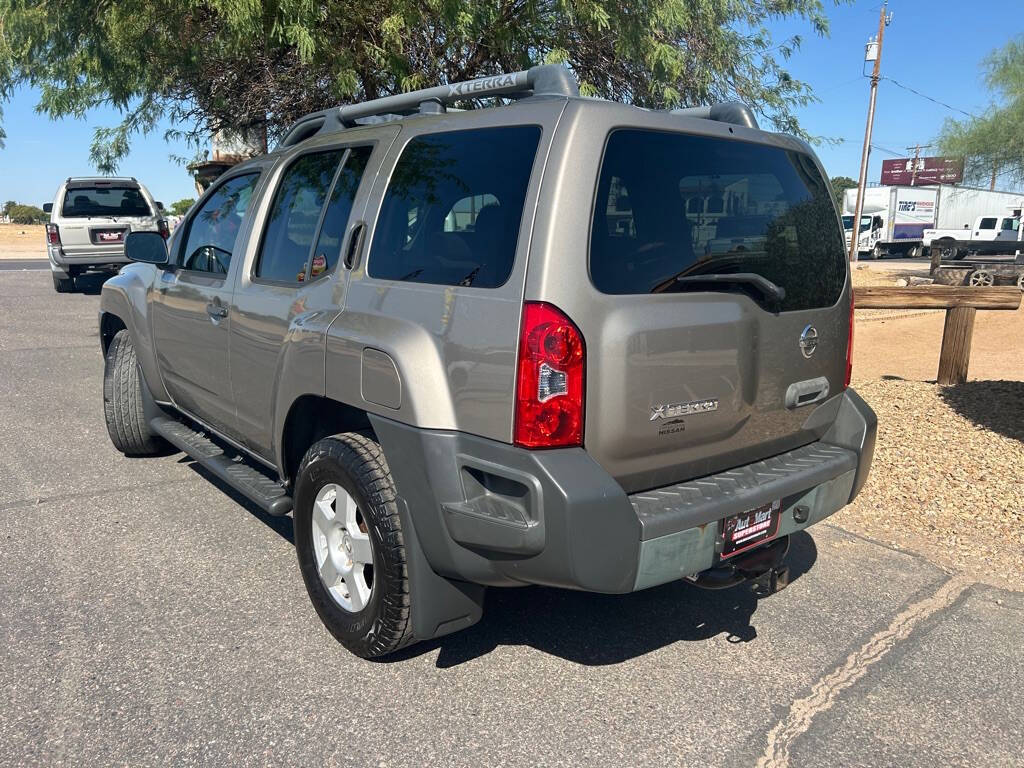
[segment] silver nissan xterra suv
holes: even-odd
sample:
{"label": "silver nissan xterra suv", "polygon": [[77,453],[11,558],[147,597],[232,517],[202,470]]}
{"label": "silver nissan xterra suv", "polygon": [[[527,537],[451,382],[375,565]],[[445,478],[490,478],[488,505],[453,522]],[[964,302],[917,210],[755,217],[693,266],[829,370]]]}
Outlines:
{"label": "silver nissan xterra suv", "polygon": [[[273,516],[293,512],[298,564],[313,604],[327,628],[353,653],[371,658],[479,621],[486,587],[537,584],[607,593],[626,593],[681,579],[716,589],[764,576],[775,590],[785,585],[788,537],[836,512],[858,494],[868,474],[877,427],[872,409],[850,388],[852,293],[839,218],[820,164],[805,142],[759,130],[749,110],[734,103],[667,113],[582,97],[566,68],[547,66],[322,111],[295,123],[277,150],[230,169],[205,193],[166,244],[157,233],[131,232],[126,242],[131,264],[103,286],[100,317],[106,422],[114,446],[128,454],[152,454],[166,441]],[[496,97],[512,103],[467,111],[449,108],[461,101]]]}

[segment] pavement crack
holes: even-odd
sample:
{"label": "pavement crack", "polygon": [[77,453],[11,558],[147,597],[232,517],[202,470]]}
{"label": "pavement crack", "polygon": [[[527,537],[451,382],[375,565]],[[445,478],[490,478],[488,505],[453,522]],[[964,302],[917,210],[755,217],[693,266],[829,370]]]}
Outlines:
{"label": "pavement crack", "polygon": [[911,605],[895,617],[888,627],[876,633],[863,645],[849,656],[843,664],[818,680],[812,688],[810,694],[792,703],[786,716],[768,733],[766,749],[757,763],[758,768],[784,768],[789,765],[789,749],[794,740],[809,730],[814,717],[830,709],[842,692],[850,687],[866,674],[869,668],[881,660],[899,643],[906,639],[919,624],[934,614],[950,606],[972,582],[959,577],[952,577],[933,594]]}
{"label": "pavement crack", "polygon": [[12,510],[38,506],[47,503],[78,499],[88,499],[116,493],[126,493],[139,490],[154,489],[193,482],[195,478],[182,478],[178,479],[116,487],[97,490],[38,497],[0,504],[0,512],[6,512]]}

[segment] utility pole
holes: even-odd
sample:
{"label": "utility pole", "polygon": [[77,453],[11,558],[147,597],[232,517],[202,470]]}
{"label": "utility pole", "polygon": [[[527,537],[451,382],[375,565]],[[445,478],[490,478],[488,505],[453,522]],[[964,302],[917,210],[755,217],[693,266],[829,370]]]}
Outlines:
{"label": "utility pole", "polygon": [[916,182],[918,167],[918,162],[921,150],[933,146],[929,144],[923,145],[918,144],[913,147],[906,147],[907,151],[913,151],[914,153],[912,164],[912,173],[911,186],[915,186]]}
{"label": "utility pole", "polygon": [[[876,41],[870,41],[867,47],[865,60],[869,61],[874,53],[874,64],[871,78],[869,107],[861,163],[854,218],[851,234],[849,259],[852,263],[858,260],[858,252],[860,229],[860,222],[863,210],[863,204],[876,101],[877,90],[880,74],[884,29],[891,22],[892,14],[887,15],[887,4],[883,3],[880,12],[878,32]],[[871,45],[875,42],[874,51]]]}

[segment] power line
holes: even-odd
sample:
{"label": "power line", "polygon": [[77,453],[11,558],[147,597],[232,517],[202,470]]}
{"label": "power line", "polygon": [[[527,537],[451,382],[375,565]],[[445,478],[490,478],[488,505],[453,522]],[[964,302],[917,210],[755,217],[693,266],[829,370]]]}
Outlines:
{"label": "power line", "polygon": [[952,106],[946,103],[922,93],[913,88],[907,86],[888,76],[881,76],[881,79],[891,82],[898,87],[908,91],[918,96],[948,109],[952,111],[957,112],[973,119],[977,119],[977,116],[973,114]]}
{"label": "power line", "polygon": [[906,157],[906,153],[897,151],[881,146],[877,144],[871,144],[871,148],[887,153],[900,158]]}

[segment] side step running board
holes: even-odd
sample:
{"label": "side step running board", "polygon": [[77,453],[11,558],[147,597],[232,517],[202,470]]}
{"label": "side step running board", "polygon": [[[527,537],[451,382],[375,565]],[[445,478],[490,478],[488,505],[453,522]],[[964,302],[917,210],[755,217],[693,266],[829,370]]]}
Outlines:
{"label": "side step running board", "polygon": [[184,452],[210,472],[256,504],[269,514],[275,516],[285,516],[292,508],[292,500],[283,486],[265,473],[245,462],[244,458],[229,458],[221,447],[203,434],[194,430],[178,420],[165,416],[159,416],[150,420],[151,428],[175,447]]}

